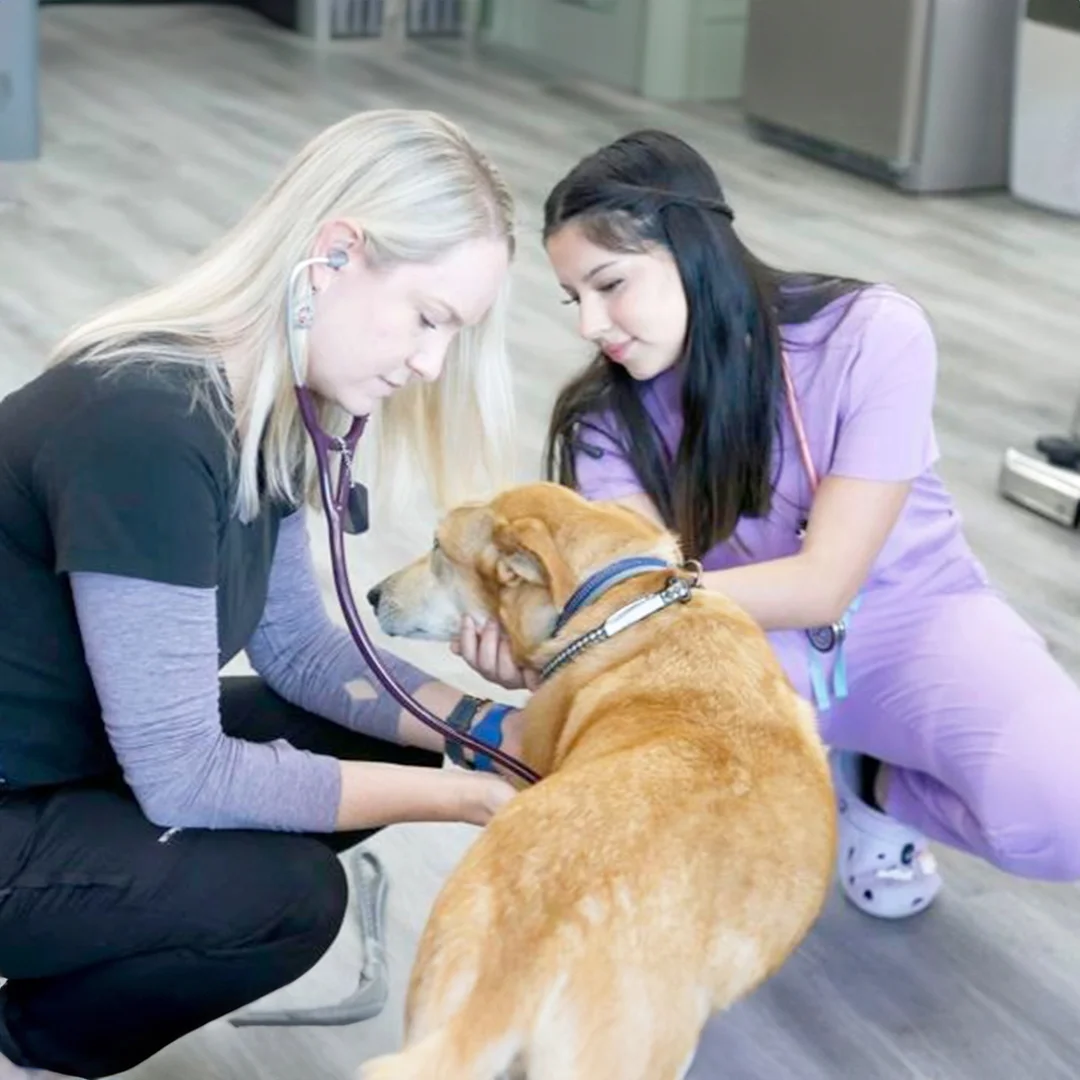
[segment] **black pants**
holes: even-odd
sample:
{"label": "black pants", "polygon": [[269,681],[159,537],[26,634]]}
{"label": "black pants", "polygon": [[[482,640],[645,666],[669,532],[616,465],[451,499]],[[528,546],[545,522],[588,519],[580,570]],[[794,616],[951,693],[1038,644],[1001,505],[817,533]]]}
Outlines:
{"label": "black pants", "polygon": [[[336,853],[358,843],[371,833],[311,836],[253,831],[184,830],[161,842],[165,830],[150,824],[125,786],[88,785],[0,795],[0,973],[10,981],[0,990],[0,1052],[17,1064],[92,1079],[134,1067],[178,1038],[293,981],[310,969],[334,941],[347,906],[347,883]],[[282,737],[298,747],[350,760],[375,760],[439,767],[441,756],[360,736],[291,706],[253,677],[222,680],[222,723],[228,734],[261,743]]]}

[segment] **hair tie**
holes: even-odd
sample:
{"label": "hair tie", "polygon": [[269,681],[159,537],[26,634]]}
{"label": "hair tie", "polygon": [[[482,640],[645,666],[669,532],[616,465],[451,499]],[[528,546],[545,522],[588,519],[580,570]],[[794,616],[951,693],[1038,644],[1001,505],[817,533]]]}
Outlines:
{"label": "hair tie", "polygon": [[734,221],[734,213],[730,206],[722,200],[714,199],[707,199],[691,196],[684,196],[677,193],[667,193],[666,204],[688,206],[699,209],[720,214],[730,222]]}
{"label": "hair tie", "polygon": [[661,210],[668,206],[677,205],[717,213],[726,218],[729,222],[733,222],[735,217],[733,209],[722,199],[710,199],[669,190],[622,183],[616,183],[610,189],[613,195],[633,203],[654,202],[657,209]]}

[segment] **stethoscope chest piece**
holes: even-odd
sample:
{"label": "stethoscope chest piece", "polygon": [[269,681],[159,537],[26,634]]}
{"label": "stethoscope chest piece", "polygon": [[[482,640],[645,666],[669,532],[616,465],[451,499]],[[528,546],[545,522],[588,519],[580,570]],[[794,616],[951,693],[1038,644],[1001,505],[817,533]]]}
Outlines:
{"label": "stethoscope chest piece", "polygon": [[833,624],[811,628],[806,631],[808,639],[816,651],[823,653],[828,653],[842,643],[846,635],[846,624],[842,621]]}

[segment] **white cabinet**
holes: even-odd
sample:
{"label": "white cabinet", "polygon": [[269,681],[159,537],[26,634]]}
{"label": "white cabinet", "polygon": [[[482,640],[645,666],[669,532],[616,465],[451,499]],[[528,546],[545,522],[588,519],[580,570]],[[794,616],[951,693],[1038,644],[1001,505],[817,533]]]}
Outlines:
{"label": "white cabinet", "polygon": [[490,0],[484,35],[488,41],[517,50],[551,71],[579,75],[656,100],[670,101],[734,99],[741,94],[748,0]]}
{"label": "white cabinet", "polygon": [[[1018,43],[1010,153],[1010,189],[1017,198],[1049,210],[1080,216],[1080,4],[1075,0],[1029,0]],[[1080,409],[1076,425],[1080,430]]]}
{"label": "white cabinet", "polygon": [[645,96],[664,101],[732,100],[741,97],[749,0],[651,0],[651,16],[644,59],[642,92]]}

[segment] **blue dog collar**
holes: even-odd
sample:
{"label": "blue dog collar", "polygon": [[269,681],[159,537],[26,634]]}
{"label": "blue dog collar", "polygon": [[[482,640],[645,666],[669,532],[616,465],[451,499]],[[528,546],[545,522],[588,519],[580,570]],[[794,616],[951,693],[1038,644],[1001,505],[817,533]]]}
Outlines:
{"label": "blue dog collar", "polygon": [[671,569],[670,564],[663,560],[653,557],[640,556],[621,559],[598,571],[585,580],[574,592],[558,616],[553,633],[557,634],[574,614],[608,590],[621,582],[646,572]]}

